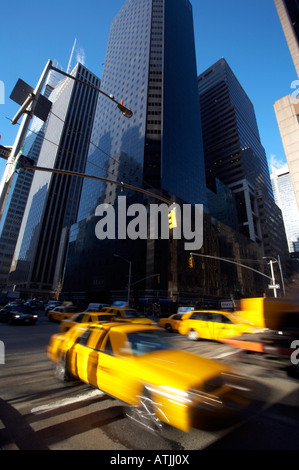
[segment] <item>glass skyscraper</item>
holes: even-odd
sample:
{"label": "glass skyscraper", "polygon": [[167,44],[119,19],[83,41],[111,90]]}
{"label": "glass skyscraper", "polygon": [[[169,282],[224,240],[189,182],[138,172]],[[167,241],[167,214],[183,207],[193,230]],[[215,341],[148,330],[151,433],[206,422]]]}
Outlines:
{"label": "glass skyscraper", "polygon": [[[0,285],[6,286],[11,265],[27,201],[34,173],[29,170],[20,170],[14,174],[12,184],[5,206],[0,225]],[[34,116],[32,120],[32,124],[25,140],[23,154],[30,158],[36,163],[38,159],[40,150],[42,145],[47,123]],[[48,76],[46,82],[43,92],[43,95],[48,98],[59,81],[63,77],[55,71],[51,71]]]}
{"label": "glass skyscraper", "polygon": [[[82,184],[82,178],[49,172],[35,171],[22,223],[11,269],[9,283],[15,285],[19,292],[28,294],[33,291],[35,295],[50,295],[56,290],[61,278],[69,227],[75,222],[78,209],[78,205]],[[40,167],[52,168],[58,170],[68,170],[80,173],[84,172],[98,92],[70,78],[66,78],[58,83],[51,94],[51,98],[53,102],[37,164]],[[99,88],[100,80],[79,62],[71,73],[75,78]]]}
{"label": "glass skyscraper", "polygon": [[238,224],[238,230],[262,247],[264,256],[279,256],[285,261],[288,257],[287,244],[281,211],[275,203],[270,178],[270,174],[265,151],[261,143],[253,105],[226,61],[224,57],[198,77],[206,174],[208,188],[212,191],[217,192],[217,179],[227,186],[235,196]]}
{"label": "glass skyscraper", "polygon": [[[107,93],[111,93],[119,100],[124,99],[124,104],[133,111],[134,115],[130,120],[125,120],[117,108],[103,96],[99,96],[97,109],[86,171],[120,181],[125,181],[140,187],[159,189],[193,204],[205,202],[205,180],[201,138],[198,128],[200,117],[196,79],[197,75],[194,40],[192,10],[191,4],[185,0],[127,0],[112,22],[101,83],[101,89]],[[78,221],[93,214],[100,198],[104,199],[108,189],[104,184],[84,181],[79,211]],[[126,161],[126,169],[122,165],[122,161]]]}
{"label": "glass skyscraper", "polygon": [[[206,203],[206,190],[204,164],[200,126],[200,114],[198,94],[192,6],[188,0],[127,0],[112,22],[101,83],[101,89],[106,93],[112,93],[119,102],[122,98],[125,105],[133,111],[133,118],[125,119],[115,105],[100,94],[92,133],[86,172],[116,181],[128,183],[170,197],[174,196],[192,205]],[[86,265],[85,274],[75,287],[79,290],[100,286],[104,290],[125,288],[127,278],[127,263],[117,265],[123,274],[119,280],[112,254],[121,253],[128,258],[135,258],[138,262],[133,263],[133,274],[143,276],[161,273],[161,283],[167,291],[167,260],[161,255],[167,256],[167,245],[162,248],[160,239],[152,243],[143,242],[130,244],[130,240],[100,242],[94,235],[95,211],[98,204],[105,201],[116,206],[118,195],[126,195],[128,202],[159,203],[130,190],[111,184],[84,180],[77,222],[71,229],[68,261],[66,268],[64,288],[71,289],[71,274],[76,266]],[[88,261],[87,250],[95,255]],[[90,233],[89,244],[86,233]],[[137,256],[137,244],[140,251]]]}
{"label": "glass skyscraper", "polygon": [[285,166],[279,169],[272,167],[271,181],[272,183],[273,191],[276,203],[280,208],[282,212],[286,232],[288,243],[290,253],[296,251],[296,244],[299,240],[299,210],[296,201],[291,181],[289,170],[287,164]]}

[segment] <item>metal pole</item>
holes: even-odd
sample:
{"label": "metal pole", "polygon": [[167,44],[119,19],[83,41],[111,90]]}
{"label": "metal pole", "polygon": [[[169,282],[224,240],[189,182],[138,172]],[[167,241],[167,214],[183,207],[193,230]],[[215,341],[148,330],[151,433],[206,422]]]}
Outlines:
{"label": "metal pole", "polygon": [[[26,113],[23,117],[20,127],[9,157],[7,161],[6,167],[1,181],[0,188],[0,220],[1,220],[6,202],[12,182],[14,173],[13,169],[17,158],[24,144],[25,140],[33,114],[36,102],[41,92],[48,73],[51,68],[52,63],[49,59],[45,68],[39,80],[33,93],[34,98],[30,95],[25,101],[21,109]],[[29,110],[27,112],[24,106],[26,102],[30,104]],[[20,113],[18,111],[16,117],[20,117]]]}
{"label": "metal pole", "polygon": [[273,262],[274,261],[270,260],[270,265],[272,281],[273,285],[274,296],[276,299],[277,295],[277,290],[275,286],[276,286],[275,281],[274,271],[273,266]]}
{"label": "metal pole", "polygon": [[129,263],[129,272],[128,289],[127,302],[129,305],[130,300],[130,296],[131,280],[131,268],[132,262],[129,260],[120,255],[116,254],[115,254],[112,256],[120,258]]}
{"label": "metal pole", "polygon": [[56,71],[65,76],[89,87],[96,91],[100,93],[111,100],[111,101],[115,103],[125,117],[130,118],[133,116],[133,112],[131,110],[124,106],[122,102],[120,103],[116,100],[112,94],[109,95],[93,85],[83,81],[71,75],[52,66],[52,70]]}

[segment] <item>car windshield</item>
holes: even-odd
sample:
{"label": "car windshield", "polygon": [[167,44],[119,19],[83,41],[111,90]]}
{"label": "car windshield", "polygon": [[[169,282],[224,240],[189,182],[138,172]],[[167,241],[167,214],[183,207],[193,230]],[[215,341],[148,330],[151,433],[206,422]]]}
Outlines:
{"label": "car windshield", "polygon": [[140,355],[149,353],[155,351],[165,350],[169,349],[173,349],[171,342],[166,336],[164,332],[156,331],[138,331],[133,333],[128,333],[127,337],[131,348],[134,355]]}
{"label": "car windshield", "polygon": [[17,306],[12,306],[11,310],[15,312],[28,313],[32,313],[32,309],[28,306],[22,305],[15,305]]}
{"label": "car windshield", "polygon": [[130,318],[138,318],[143,317],[145,316],[140,313],[139,313],[135,310],[129,310],[126,309],[122,312],[124,312],[125,317]]}

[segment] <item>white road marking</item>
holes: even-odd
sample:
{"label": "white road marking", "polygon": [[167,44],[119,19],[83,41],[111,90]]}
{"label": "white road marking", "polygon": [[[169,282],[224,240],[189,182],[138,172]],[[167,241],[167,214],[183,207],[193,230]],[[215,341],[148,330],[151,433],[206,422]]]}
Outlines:
{"label": "white road marking", "polygon": [[85,394],[70,398],[66,398],[55,402],[38,407],[32,409],[31,412],[33,414],[40,414],[45,413],[64,406],[89,399],[95,397],[99,397],[104,395],[104,393],[99,390],[92,390],[92,391],[85,393]]}

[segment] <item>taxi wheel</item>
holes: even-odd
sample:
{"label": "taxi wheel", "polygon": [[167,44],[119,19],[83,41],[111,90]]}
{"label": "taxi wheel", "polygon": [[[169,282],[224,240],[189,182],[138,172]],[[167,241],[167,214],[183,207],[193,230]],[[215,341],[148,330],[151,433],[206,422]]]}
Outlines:
{"label": "taxi wheel", "polygon": [[166,331],[171,332],[172,332],[172,328],[170,324],[167,323],[165,326]]}
{"label": "taxi wheel", "polygon": [[67,382],[71,380],[71,376],[68,370],[67,363],[67,356],[63,356],[59,362],[55,364],[54,373],[55,377],[59,380],[63,382]]}
{"label": "taxi wheel", "polygon": [[193,341],[197,341],[199,338],[198,333],[194,330],[190,330],[188,333],[188,339],[192,340]]}
{"label": "taxi wheel", "polygon": [[148,430],[156,434],[162,434],[164,427],[164,423],[156,416],[154,408],[152,399],[149,391],[145,388],[142,393],[140,397],[139,406],[131,407],[127,410],[126,415],[131,419],[144,427]]}

